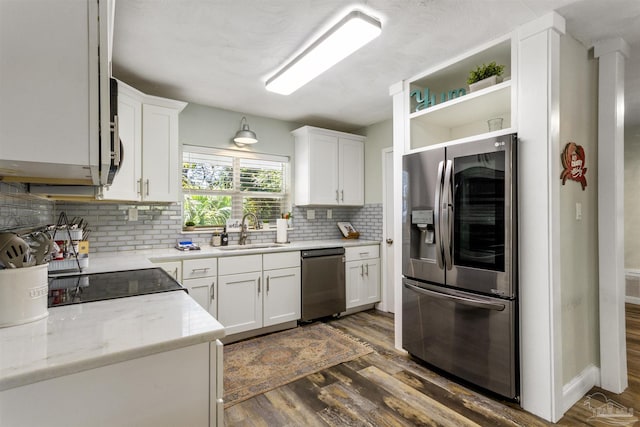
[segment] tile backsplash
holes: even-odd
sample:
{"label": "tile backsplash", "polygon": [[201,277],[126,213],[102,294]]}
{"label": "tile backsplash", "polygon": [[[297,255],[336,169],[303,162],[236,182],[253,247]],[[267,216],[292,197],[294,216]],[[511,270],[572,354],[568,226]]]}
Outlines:
{"label": "tile backsplash", "polygon": [[29,194],[25,184],[0,182],[0,231],[4,230],[19,231],[20,229],[55,223],[55,203],[47,199]]}
{"label": "tile backsplash", "polygon": [[[77,216],[82,217],[89,223],[90,235],[90,252],[111,252],[125,250],[160,249],[174,246],[177,240],[188,238],[201,245],[209,245],[212,232],[182,234],[181,204],[139,205],[116,203],[91,203],[57,202],[55,206],[56,215],[64,211],[69,218]],[[382,204],[370,204],[363,207],[347,208],[348,207],[332,208],[332,219],[327,219],[327,208],[317,208],[295,207],[293,211],[293,224],[288,236],[291,241],[297,241],[342,238],[336,223],[340,221],[349,221],[361,234],[360,239],[382,240]],[[275,241],[275,230],[249,234],[249,243],[266,243]],[[129,211],[136,207],[138,216],[137,221],[129,221]],[[230,233],[230,244],[236,244],[240,233]],[[315,219],[307,219],[308,210],[314,210]]]}

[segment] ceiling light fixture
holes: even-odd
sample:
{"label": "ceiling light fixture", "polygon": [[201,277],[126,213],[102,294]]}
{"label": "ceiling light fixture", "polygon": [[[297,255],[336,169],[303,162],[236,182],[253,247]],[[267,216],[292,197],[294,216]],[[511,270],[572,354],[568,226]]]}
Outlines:
{"label": "ceiling light fixture", "polygon": [[381,32],[381,24],[378,20],[359,11],[352,11],[325,33],[266,82],[266,89],[270,91],[284,95],[290,94],[369,42],[378,36]]}
{"label": "ceiling light fixture", "polygon": [[233,140],[236,144],[241,146],[249,144],[254,144],[258,142],[255,132],[251,131],[247,122],[247,118],[243,116],[240,123],[241,128],[237,132]]}

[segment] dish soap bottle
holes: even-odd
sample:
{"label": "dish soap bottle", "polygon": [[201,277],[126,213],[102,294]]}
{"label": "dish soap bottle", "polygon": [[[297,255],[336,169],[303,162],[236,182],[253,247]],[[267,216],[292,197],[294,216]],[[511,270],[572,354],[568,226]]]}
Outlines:
{"label": "dish soap bottle", "polygon": [[225,226],[224,229],[220,237],[221,239],[221,245],[224,246],[228,246],[228,234]]}

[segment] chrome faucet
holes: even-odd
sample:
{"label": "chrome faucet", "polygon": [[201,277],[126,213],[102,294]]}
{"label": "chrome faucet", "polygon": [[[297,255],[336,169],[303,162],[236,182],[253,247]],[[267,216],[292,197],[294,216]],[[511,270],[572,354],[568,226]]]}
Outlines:
{"label": "chrome faucet", "polygon": [[249,212],[244,215],[242,219],[240,236],[238,244],[241,245],[245,245],[248,235],[248,224],[246,224],[246,218],[249,216],[253,217],[256,230],[258,227],[258,221],[257,216],[253,213]]}

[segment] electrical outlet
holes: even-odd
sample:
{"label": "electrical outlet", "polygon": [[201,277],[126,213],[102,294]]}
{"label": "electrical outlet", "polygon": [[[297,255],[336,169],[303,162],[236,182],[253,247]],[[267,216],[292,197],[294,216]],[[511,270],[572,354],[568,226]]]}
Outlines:
{"label": "electrical outlet", "polygon": [[138,221],[138,212],[137,208],[129,208],[128,211],[128,221]]}
{"label": "electrical outlet", "polygon": [[326,214],[327,219],[332,219],[332,209],[327,209]]}
{"label": "electrical outlet", "polygon": [[308,209],[307,212],[307,220],[311,220],[315,219],[315,210],[311,209]]}

